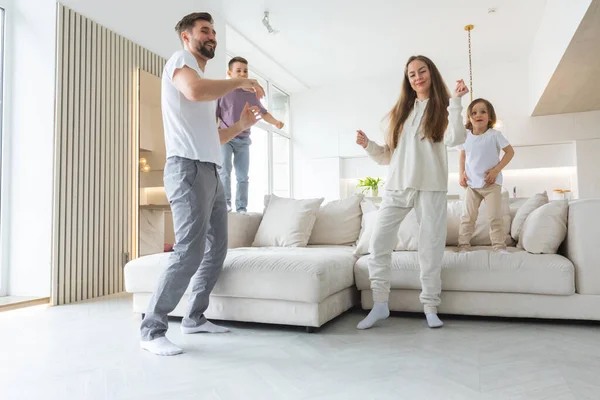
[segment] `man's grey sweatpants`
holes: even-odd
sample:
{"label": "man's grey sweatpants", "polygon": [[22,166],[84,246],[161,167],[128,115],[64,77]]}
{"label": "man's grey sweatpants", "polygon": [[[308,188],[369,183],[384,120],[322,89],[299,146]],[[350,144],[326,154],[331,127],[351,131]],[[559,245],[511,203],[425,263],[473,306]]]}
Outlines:
{"label": "man's grey sweatpants", "polygon": [[164,186],[172,211],[175,236],[174,252],[170,254],[169,265],[160,278],[141,326],[141,340],[152,340],[165,335],[168,328],[167,315],[174,310],[191,282],[191,290],[188,310],[182,322],[183,327],[196,327],[206,322],[204,314],[209,304],[209,296],[221,272],[227,252],[227,209],[222,184],[215,164],[177,157],[168,157],[164,172]]}

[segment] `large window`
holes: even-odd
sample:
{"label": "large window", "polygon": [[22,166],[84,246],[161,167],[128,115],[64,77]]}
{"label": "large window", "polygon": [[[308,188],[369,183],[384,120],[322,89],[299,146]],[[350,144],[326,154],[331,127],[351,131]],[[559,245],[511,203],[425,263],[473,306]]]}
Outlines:
{"label": "large window", "polygon": [[4,103],[4,92],[3,88],[4,74],[4,25],[4,9],[0,6],[0,176],[1,178],[2,155],[2,138]]}
{"label": "large window", "polygon": [[272,189],[273,194],[282,197],[291,197],[291,181],[290,148],[290,139],[284,135],[274,134],[273,137],[273,163],[273,185]]}
{"label": "large window", "polygon": [[[264,121],[260,121],[251,128],[251,135],[249,181],[248,212],[264,212],[264,196],[268,194],[274,194],[281,197],[292,197],[292,157],[290,119],[290,102],[289,95],[275,85],[270,80],[250,69],[249,77],[257,79],[267,92],[265,98],[261,101],[270,114],[285,124],[282,130]],[[234,169],[231,176],[232,204],[235,211],[236,188],[237,184]]]}
{"label": "large window", "polygon": [[284,123],[283,131],[289,132],[289,95],[278,89],[276,86],[272,85],[270,88],[270,96],[271,102],[270,111],[276,118]]}
{"label": "large window", "polygon": [[2,140],[3,116],[4,104],[4,93],[3,89],[4,69],[4,9],[0,7],[0,165],[1,167],[2,154],[2,150],[1,146]]}
{"label": "large window", "polygon": [[[5,29],[4,18],[4,9],[0,6],[0,191],[2,185],[1,177],[2,175],[2,166],[3,160],[2,155],[3,151],[2,144],[3,127],[4,121],[3,117],[4,109],[4,92],[3,88],[4,78],[4,33]],[[6,295],[6,284],[5,279],[6,275],[3,270],[6,266],[0,264],[0,296]],[[0,193],[0,200],[2,196],[1,191]],[[2,207],[0,203],[0,212]],[[0,220],[0,224],[4,221]],[[0,256],[2,253],[0,250]]]}

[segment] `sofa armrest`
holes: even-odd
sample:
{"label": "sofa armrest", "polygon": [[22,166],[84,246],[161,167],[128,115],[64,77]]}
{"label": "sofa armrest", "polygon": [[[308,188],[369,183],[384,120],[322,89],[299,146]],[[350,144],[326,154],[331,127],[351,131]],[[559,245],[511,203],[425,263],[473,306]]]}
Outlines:
{"label": "sofa armrest", "polygon": [[580,294],[587,294],[600,295],[600,199],[590,199],[588,200],[578,200],[570,203],[568,217],[568,229],[564,249],[564,255],[575,265],[576,292]]}
{"label": "sofa armrest", "polygon": [[228,248],[251,247],[260,224],[262,220],[262,214],[258,213],[238,213],[230,212],[228,215]]}

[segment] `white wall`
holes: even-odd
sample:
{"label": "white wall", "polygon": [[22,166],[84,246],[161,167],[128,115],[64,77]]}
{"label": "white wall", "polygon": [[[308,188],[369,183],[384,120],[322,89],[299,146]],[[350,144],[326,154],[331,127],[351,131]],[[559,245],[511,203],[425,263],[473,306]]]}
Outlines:
{"label": "white wall", "polygon": [[[344,168],[358,171],[371,161],[364,159],[365,153],[355,142],[356,129],[362,129],[374,140],[383,142],[384,117],[396,101],[400,91],[401,74],[388,78],[322,88],[292,94],[294,145],[294,179],[295,197],[307,197],[303,191],[310,183],[311,179],[303,171],[312,169],[313,159],[328,157],[353,158],[343,162],[340,173],[343,179],[355,179]],[[481,66],[474,70],[474,97],[484,97],[492,102],[503,125],[501,129],[513,146],[517,146],[515,158],[508,169],[558,168],[575,166],[574,152],[572,144],[564,148],[571,155],[557,157],[556,148],[540,145],[571,143],[575,140],[600,139],[600,111],[539,117],[530,117],[528,106],[528,69],[526,60],[519,62],[503,63],[499,62]],[[555,175],[560,178],[554,183],[549,181],[544,185],[551,187],[555,185],[576,187],[574,172],[562,172]],[[442,71],[445,80],[449,85],[457,79],[468,76],[468,68]],[[450,172],[454,170],[458,163],[450,154],[449,161]],[[369,169],[372,173],[386,169],[374,166]],[[465,111],[469,101],[468,97],[462,101]],[[540,179],[538,171],[531,179]],[[523,181],[518,179],[518,186],[523,187]],[[600,170],[600,158],[595,164]]]}
{"label": "white wall", "polygon": [[50,295],[53,177],[54,107],[55,11],[55,2],[47,0],[18,0],[7,4],[6,49],[6,99],[3,156],[2,204],[3,244],[2,268],[8,272],[8,295],[45,296]]}
{"label": "white wall", "polygon": [[[339,156],[364,155],[354,142],[355,130],[362,129],[377,140],[383,139],[379,127],[385,112],[391,108],[398,92],[399,82],[390,83],[382,80],[370,82],[355,82],[351,85],[338,86],[311,90],[291,95],[293,155],[294,159],[293,170],[294,198],[320,196],[315,191],[315,182],[327,182],[325,189],[319,185],[318,189],[325,191],[321,195],[329,198],[340,192],[334,181],[340,173],[339,168],[331,169],[339,163]],[[323,163],[330,163],[329,168],[324,168]]]}
{"label": "white wall", "polygon": [[63,0],[59,2],[65,5],[113,31],[166,58],[170,57],[172,53],[180,49],[181,45],[174,28],[178,21],[187,14],[193,12],[210,12],[214,19],[218,45],[215,58],[208,63],[206,73],[208,77],[222,78],[226,62],[226,30],[225,23],[221,15],[221,2],[217,0],[178,0],[167,3],[150,2],[146,0]]}
{"label": "white wall", "polygon": [[549,82],[582,20],[592,0],[547,0],[541,22],[533,44],[529,59],[529,96],[528,111],[533,112],[546,87]]}
{"label": "white wall", "polygon": [[[594,140],[586,140],[576,141],[577,169],[579,192],[579,198],[600,198],[600,163],[598,159],[600,158],[600,139]],[[600,132],[600,126],[598,129]]]}
{"label": "white wall", "polygon": [[227,33],[227,49],[232,56],[242,56],[249,60],[250,68],[264,77],[268,77],[269,80],[288,93],[307,89],[307,85],[301,81],[280,64],[273,58],[263,51],[249,39],[241,34],[230,25],[227,25],[226,29]]}
{"label": "white wall", "polygon": [[[528,197],[543,191],[550,193],[555,189],[567,189],[572,190],[574,199],[578,196],[577,183],[577,163],[574,143],[518,147],[514,148],[518,155],[503,172],[504,178],[503,187],[511,193],[516,186],[517,197]],[[341,158],[340,177],[340,197],[345,197],[350,194],[360,192],[356,187],[358,180],[367,176],[381,177],[385,180],[387,173],[387,167],[378,165],[366,157],[353,157],[349,158]],[[450,151],[448,155],[449,174],[448,195],[464,196],[464,189],[459,186],[458,151]]]}
{"label": "white wall", "polygon": [[[36,296],[49,296],[51,287],[51,266],[54,134],[56,6],[56,0],[0,0],[7,10],[6,48],[5,127],[3,134],[2,199],[2,255],[3,287],[11,295]],[[207,11],[213,14],[219,45],[215,58],[207,65],[207,76],[221,78],[226,64],[225,25],[219,13],[220,5],[217,0],[189,0],[173,2],[167,7],[150,7],[146,1],[138,0],[118,1],[66,0],[62,3],[166,58],[181,47],[173,28],[181,17],[192,11]]]}
{"label": "white wall", "polygon": [[[299,198],[324,198],[326,202],[338,199],[342,197],[340,191],[340,180],[341,176],[340,161],[339,157],[325,157],[321,158],[312,159],[308,162],[297,165],[297,169],[294,178],[294,197]],[[296,165],[296,159],[293,164]]]}
{"label": "white wall", "polygon": [[[8,260],[7,243],[6,239],[9,235],[8,224],[7,220],[8,214],[2,205],[7,204],[8,198],[5,184],[8,173],[6,168],[9,164],[5,163],[6,157],[0,156],[1,163],[0,168],[0,296],[4,296],[7,294],[8,278],[8,268],[1,268],[8,265]],[[0,0],[0,5],[4,10],[10,4],[7,0]],[[2,99],[0,99],[2,105],[0,112],[4,112],[3,110],[5,106],[6,95],[4,92]],[[1,138],[0,149],[5,149],[5,140],[6,134],[3,135],[5,136]],[[6,119],[3,114],[3,122],[0,131],[6,128]]]}

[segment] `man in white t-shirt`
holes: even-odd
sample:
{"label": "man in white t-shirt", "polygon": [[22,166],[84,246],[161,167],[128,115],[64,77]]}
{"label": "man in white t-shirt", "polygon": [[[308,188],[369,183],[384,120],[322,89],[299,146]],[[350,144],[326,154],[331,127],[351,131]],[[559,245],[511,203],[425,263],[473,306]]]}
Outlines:
{"label": "man in white t-shirt", "polygon": [[208,306],[210,293],[216,283],[223,266],[227,251],[227,207],[223,189],[217,168],[221,165],[221,146],[258,121],[258,109],[246,105],[238,122],[225,129],[218,129],[216,121],[216,100],[237,88],[254,91],[259,98],[264,97],[264,90],[255,79],[208,80],[204,78],[204,70],[208,60],[213,59],[217,43],[212,17],[207,13],[193,13],[184,17],[175,28],[184,48],[173,55],[166,64],[162,74],[161,101],[167,160],[164,172],[164,186],[172,211],[176,241],[167,268],[160,278],[141,325],[141,347],[157,355],[173,355],[181,353],[181,349],[170,342],[165,336],[168,326],[167,315],[175,309],[187,288],[191,287],[188,311],[181,324],[183,334],[203,332],[224,333],[228,329],[217,326],[206,320],[204,313]]}

